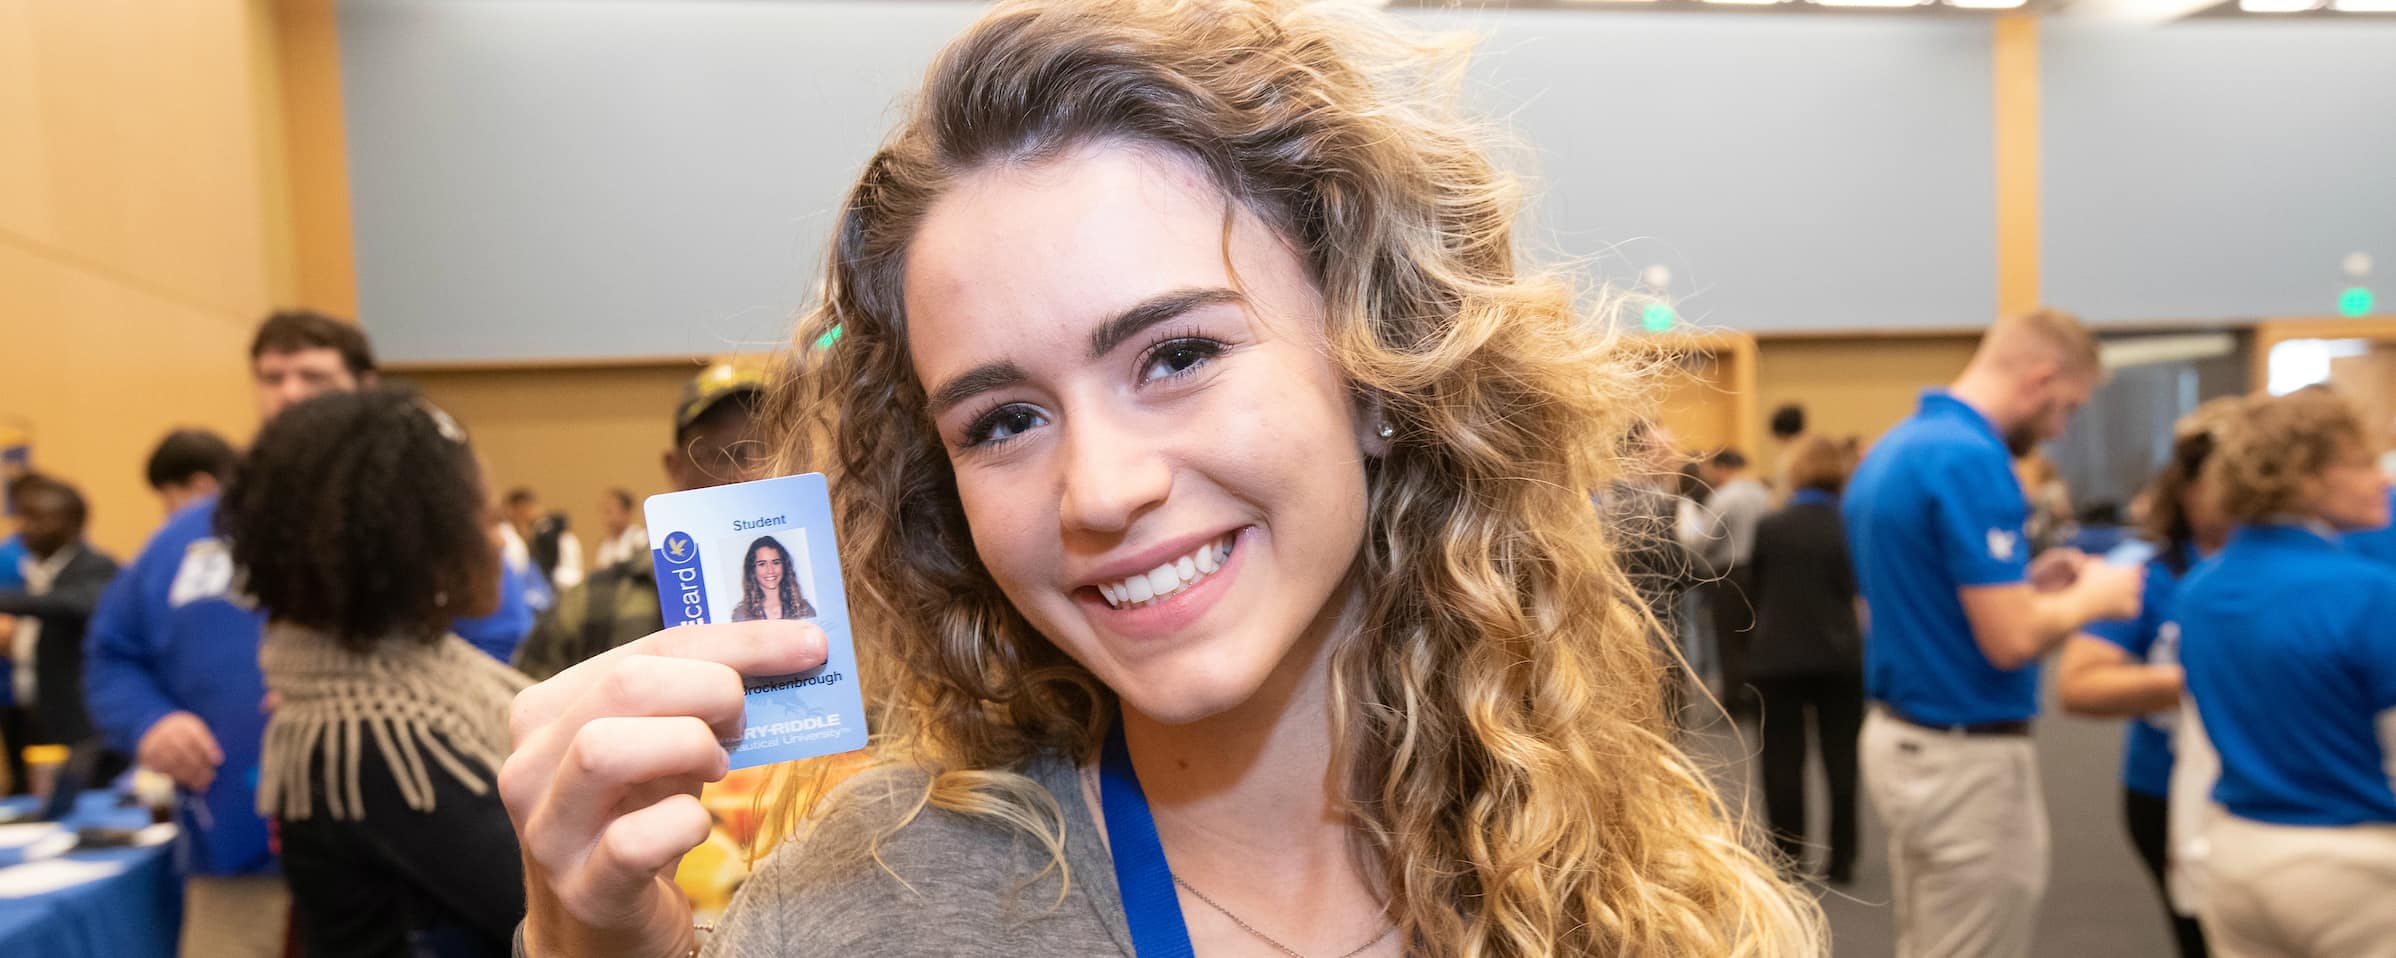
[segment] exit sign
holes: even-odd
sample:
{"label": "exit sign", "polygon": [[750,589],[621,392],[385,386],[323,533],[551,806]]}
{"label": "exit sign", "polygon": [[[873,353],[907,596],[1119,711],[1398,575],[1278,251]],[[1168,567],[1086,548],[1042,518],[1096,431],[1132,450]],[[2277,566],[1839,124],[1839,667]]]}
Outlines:
{"label": "exit sign", "polygon": [[2350,318],[2368,316],[2374,311],[2375,298],[2371,289],[2355,285],[2344,290],[2338,298],[2338,312],[2340,316]]}

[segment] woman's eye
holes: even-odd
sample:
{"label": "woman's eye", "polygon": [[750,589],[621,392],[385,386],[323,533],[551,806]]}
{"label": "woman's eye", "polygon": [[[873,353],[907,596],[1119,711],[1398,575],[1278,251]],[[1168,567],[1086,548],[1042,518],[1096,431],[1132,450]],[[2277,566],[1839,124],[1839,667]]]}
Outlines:
{"label": "woman's eye", "polygon": [[1045,424],[1045,420],[1035,408],[1027,405],[1015,404],[1001,407],[978,418],[967,428],[963,445],[971,447],[1001,442]]}
{"label": "woman's eye", "polygon": [[1144,383],[1183,375],[1204,364],[1221,353],[1223,345],[1216,341],[1199,338],[1182,338],[1168,341],[1150,349],[1140,377]]}

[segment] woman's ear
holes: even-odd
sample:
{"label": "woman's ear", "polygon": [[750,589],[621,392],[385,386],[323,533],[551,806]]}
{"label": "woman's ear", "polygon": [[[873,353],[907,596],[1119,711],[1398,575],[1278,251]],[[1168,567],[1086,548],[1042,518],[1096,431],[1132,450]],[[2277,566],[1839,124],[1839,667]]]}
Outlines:
{"label": "woman's ear", "polygon": [[1378,400],[1369,398],[1361,402],[1357,419],[1357,436],[1360,450],[1368,459],[1380,459],[1386,457],[1394,446],[1398,431],[1397,424],[1391,420],[1386,406]]}

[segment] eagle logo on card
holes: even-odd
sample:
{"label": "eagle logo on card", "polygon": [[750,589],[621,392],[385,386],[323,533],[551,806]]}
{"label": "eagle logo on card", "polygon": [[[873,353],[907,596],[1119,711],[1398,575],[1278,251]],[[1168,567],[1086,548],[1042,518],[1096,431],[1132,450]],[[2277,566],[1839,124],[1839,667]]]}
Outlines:
{"label": "eagle logo on card", "polygon": [[697,550],[691,537],[686,532],[676,531],[668,534],[663,543],[663,548],[669,562],[678,565],[687,563],[696,557]]}
{"label": "eagle logo on card", "polygon": [[668,625],[699,624],[711,621],[706,604],[706,587],[703,569],[697,563],[699,553],[694,540],[687,532],[677,530],[666,535],[655,550],[657,554],[657,574]]}

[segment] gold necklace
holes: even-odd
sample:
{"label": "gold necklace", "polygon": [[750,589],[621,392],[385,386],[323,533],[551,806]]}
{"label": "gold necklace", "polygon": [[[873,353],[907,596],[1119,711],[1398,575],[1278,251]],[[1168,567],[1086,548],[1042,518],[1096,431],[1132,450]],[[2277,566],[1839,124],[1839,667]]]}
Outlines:
{"label": "gold necklace", "polygon": [[[1177,885],[1220,913],[1240,928],[1291,958],[1305,958],[1305,956],[1254,927],[1191,885],[1177,874],[1173,879]],[[1338,957],[1353,958],[1383,941],[1397,930],[1394,924],[1385,928],[1370,941]]]}

